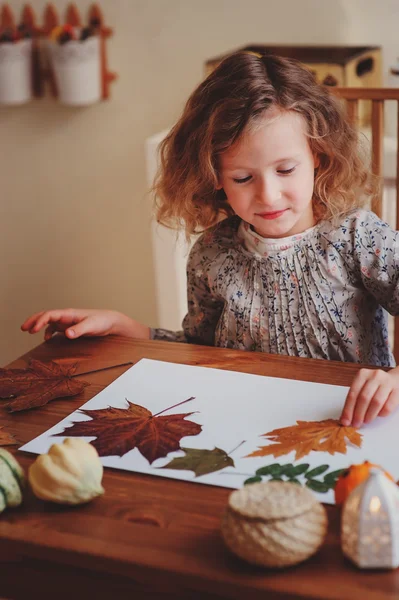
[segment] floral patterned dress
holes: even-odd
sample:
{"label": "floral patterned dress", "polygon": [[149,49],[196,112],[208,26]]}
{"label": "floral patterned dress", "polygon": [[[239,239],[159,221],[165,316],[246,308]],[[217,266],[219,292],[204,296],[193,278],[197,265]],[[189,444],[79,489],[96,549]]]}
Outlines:
{"label": "floral patterned dress", "polygon": [[187,266],[188,312],[183,321],[183,331],[176,332],[160,329],[151,329],[151,338],[305,357],[365,363],[380,366],[394,366],[394,360],[388,343],[387,312],[399,315],[399,234],[369,211],[357,210],[342,220],[338,227],[325,220],[302,233],[283,239],[265,239],[254,232],[248,224],[237,217],[231,217],[202,235],[192,247]]}

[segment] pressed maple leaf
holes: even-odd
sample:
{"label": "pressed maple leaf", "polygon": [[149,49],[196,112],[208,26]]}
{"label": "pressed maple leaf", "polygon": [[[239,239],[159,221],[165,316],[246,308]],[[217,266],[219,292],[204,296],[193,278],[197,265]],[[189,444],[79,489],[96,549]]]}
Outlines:
{"label": "pressed maple leaf", "polygon": [[277,429],[263,435],[271,441],[275,443],[260,448],[246,457],[264,456],[271,455],[278,457],[289,453],[292,451],[296,451],[295,460],[299,459],[313,451],[323,451],[333,455],[337,452],[339,453],[346,454],[348,441],[359,448],[362,442],[362,436],[354,427],[347,427],[340,425],[339,421],[331,419],[315,422],[299,421],[293,426]]}
{"label": "pressed maple leaf", "polygon": [[68,365],[60,365],[52,361],[45,363],[32,358],[27,369],[12,369],[0,368],[0,398],[9,400],[6,406],[10,412],[20,411],[42,406],[56,398],[74,396],[82,392],[89,383],[73,378],[79,363]]}
{"label": "pressed maple leaf", "polygon": [[[150,463],[154,462],[157,458],[164,457],[170,452],[180,450],[180,441],[183,437],[199,434],[202,430],[202,426],[191,421],[186,421],[185,418],[191,416],[194,412],[183,414],[174,414],[167,416],[160,416],[166,409],[154,415],[146,408],[126,400],[128,405],[127,409],[109,407],[105,409],[89,410],[80,409],[80,412],[90,417],[92,420],[76,422],[62,432],[71,437],[92,436],[97,438],[90,443],[97,449],[99,456],[108,456],[113,455],[122,456],[136,447]],[[194,399],[190,398],[184,402]]]}
{"label": "pressed maple leaf", "polygon": [[174,458],[170,463],[160,468],[168,469],[185,470],[190,470],[194,472],[196,477],[218,471],[228,466],[235,466],[231,457],[223,450],[216,447],[212,450],[185,448],[180,448],[187,454],[183,457]]}
{"label": "pressed maple leaf", "polygon": [[13,436],[4,430],[4,427],[0,427],[0,448],[1,446],[12,445],[17,444],[17,442]]}

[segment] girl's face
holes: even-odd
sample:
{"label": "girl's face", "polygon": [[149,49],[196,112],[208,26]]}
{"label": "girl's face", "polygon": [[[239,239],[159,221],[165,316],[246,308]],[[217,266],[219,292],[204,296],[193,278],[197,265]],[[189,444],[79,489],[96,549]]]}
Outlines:
{"label": "girl's face", "polygon": [[306,123],[302,116],[292,111],[283,112],[274,107],[268,111],[266,115],[255,129],[244,134],[237,143],[220,156],[220,188],[224,189],[229,204],[237,215],[252,226],[258,234],[266,238],[279,238],[301,233],[315,224],[312,203],[314,179],[315,160],[309,146],[306,134]]}

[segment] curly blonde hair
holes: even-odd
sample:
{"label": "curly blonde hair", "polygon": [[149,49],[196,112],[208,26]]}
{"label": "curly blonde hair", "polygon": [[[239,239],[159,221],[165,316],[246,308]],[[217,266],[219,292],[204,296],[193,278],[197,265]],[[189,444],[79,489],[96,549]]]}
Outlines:
{"label": "curly blonde hair", "polygon": [[232,146],[269,108],[276,107],[284,111],[296,111],[306,120],[310,149],[320,162],[315,172],[313,207],[317,219],[336,219],[363,205],[367,196],[372,196],[376,191],[376,182],[363,160],[357,130],[349,123],[341,102],[331,94],[327,88],[317,83],[312,73],[297,61],[272,55],[238,52],[228,57],[200,84],[187,101],[182,116],[160,145],[160,168],[153,188],[156,199],[156,217],[158,222],[172,228],[184,228],[187,236],[207,229],[225,217],[233,214],[223,190],[217,189],[219,161],[220,155]]}

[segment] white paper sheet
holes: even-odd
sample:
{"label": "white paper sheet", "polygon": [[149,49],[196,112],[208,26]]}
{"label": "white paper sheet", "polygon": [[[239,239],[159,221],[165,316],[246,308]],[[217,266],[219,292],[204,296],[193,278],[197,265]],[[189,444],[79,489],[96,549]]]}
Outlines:
{"label": "white paper sheet", "polygon": [[[347,387],[306,382],[226,371],[211,368],[183,365],[143,359],[80,408],[95,410],[110,406],[122,409],[127,407],[126,400],[144,407],[155,414],[191,397],[195,399],[162,414],[166,415],[196,412],[185,419],[202,425],[202,431],[197,435],[183,437],[180,442],[181,447],[211,450],[216,447],[225,451],[234,460],[234,465],[215,472],[196,477],[192,470],[160,469],[177,457],[186,456],[182,450],[171,452],[165,457],[156,459],[151,465],[136,447],[122,456],[103,456],[102,463],[107,467],[237,489],[261,467],[274,463],[310,464],[310,468],[329,464],[329,470],[315,478],[322,481],[326,473],[368,460],[384,467],[395,479],[399,479],[397,440],[399,428],[399,413],[383,418],[361,428],[360,432],[363,436],[362,447],[358,448],[349,444],[345,455],[314,452],[295,462],[295,451],[278,458],[271,456],[245,457],[260,447],[271,443],[262,435],[275,429],[295,425],[297,420],[316,421],[339,418],[348,389]],[[88,416],[76,411],[52,428],[23,446],[21,450],[38,454],[45,453],[53,443],[60,443],[68,434],[64,429],[79,421],[90,420]],[[333,491],[315,495],[324,503],[334,503]],[[305,484],[307,479],[300,475],[299,480]],[[96,437],[85,437],[89,442]]]}

